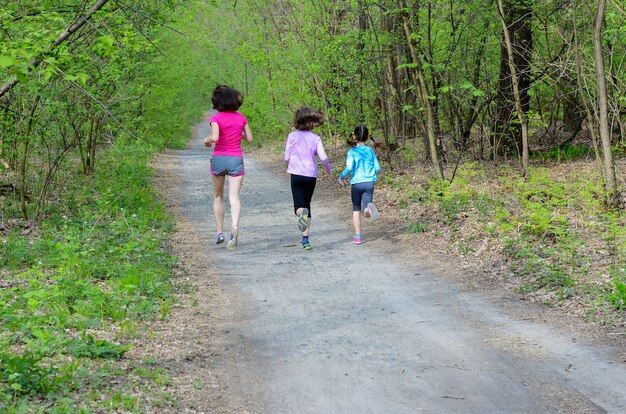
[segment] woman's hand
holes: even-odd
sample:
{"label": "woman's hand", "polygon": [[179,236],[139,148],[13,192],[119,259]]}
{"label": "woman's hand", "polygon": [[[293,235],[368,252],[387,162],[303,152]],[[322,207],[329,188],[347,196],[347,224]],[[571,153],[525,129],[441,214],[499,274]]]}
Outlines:
{"label": "woman's hand", "polygon": [[203,142],[205,147],[208,148],[210,148],[211,147],[213,143],[211,139],[211,137],[206,137]]}

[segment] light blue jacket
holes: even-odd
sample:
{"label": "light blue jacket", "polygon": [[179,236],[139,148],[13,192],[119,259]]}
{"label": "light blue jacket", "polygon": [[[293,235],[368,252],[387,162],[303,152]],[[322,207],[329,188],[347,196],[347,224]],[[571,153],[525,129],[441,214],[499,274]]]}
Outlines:
{"label": "light blue jacket", "polygon": [[357,145],[357,146],[347,151],[346,167],[339,177],[342,179],[346,178],[350,173],[351,175],[350,183],[355,184],[363,182],[377,182],[377,174],[380,170],[380,165],[373,149],[366,145]]}

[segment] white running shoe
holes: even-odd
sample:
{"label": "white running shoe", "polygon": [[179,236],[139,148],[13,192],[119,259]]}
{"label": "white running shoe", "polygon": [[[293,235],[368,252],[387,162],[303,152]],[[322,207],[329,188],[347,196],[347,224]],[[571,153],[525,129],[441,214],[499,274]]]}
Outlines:
{"label": "white running shoe", "polygon": [[369,217],[370,217],[374,220],[378,219],[379,215],[378,211],[376,207],[373,203],[368,203],[366,210],[369,210]]}
{"label": "white running shoe", "polygon": [[238,229],[236,228],[232,228],[230,239],[227,244],[227,249],[230,250],[235,249],[237,246]]}

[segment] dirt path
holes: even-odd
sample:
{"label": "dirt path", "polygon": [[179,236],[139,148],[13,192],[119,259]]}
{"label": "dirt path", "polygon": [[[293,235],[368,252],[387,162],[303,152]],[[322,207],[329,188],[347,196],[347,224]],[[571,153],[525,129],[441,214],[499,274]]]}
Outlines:
{"label": "dirt path", "polygon": [[575,413],[626,412],[626,369],[616,361],[611,349],[587,345],[570,333],[534,321],[534,309],[516,303],[513,311],[417,264],[411,251],[417,248],[387,234],[373,231],[385,221],[365,224],[366,244],[352,246],[347,194],[340,200],[320,187],[313,202],[313,251],[302,251],[292,207],[287,176],[251,157],[246,159],[247,174],[242,192],[243,215],[240,226],[240,246],[233,252],[213,243],[212,191],[208,171],[209,155],[198,140],[188,150],[167,152],[158,161],[156,182],[175,217],[178,230],[173,244],[184,268],[176,283],[186,292],[166,323],[155,328],[155,339],[145,347],[132,351],[133,358],[150,357],[174,373],[170,389],[179,399],[173,412],[240,413]]}

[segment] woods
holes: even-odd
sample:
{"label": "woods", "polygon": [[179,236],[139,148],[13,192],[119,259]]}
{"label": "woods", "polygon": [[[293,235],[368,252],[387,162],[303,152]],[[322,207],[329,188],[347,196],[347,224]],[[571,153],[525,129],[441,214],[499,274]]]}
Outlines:
{"label": "woods", "polygon": [[[210,76],[227,78],[249,94],[257,118],[268,126],[267,137],[283,133],[290,120],[289,112],[299,102],[312,101],[325,110],[333,121],[327,133],[340,142],[352,125],[362,121],[374,127],[388,153],[402,153],[397,162],[413,159],[431,163],[434,177],[444,178],[444,168],[463,154],[473,159],[501,160],[518,157],[522,170],[527,170],[531,154],[578,142],[595,150],[605,179],[607,204],[616,208],[624,205],[613,170],[612,149],[624,144],[624,111],[623,34],[624,9],[617,3],[495,1],[488,7],[481,2],[362,1],[351,2],[275,1],[263,6],[256,1],[198,3],[199,17],[205,24],[214,50],[206,50],[207,64],[219,63]],[[90,116],[68,108],[71,119],[57,124],[80,126],[59,147],[76,146],[82,155],[85,172],[89,172],[96,153],[94,144],[108,126],[132,138],[148,94],[132,88],[146,81],[138,77],[143,65],[162,53],[149,34],[166,14],[160,6],[99,2],[77,2],[64,8],[18,5],[6,8],[3,19],[5,38],[1,63],[5,74],[0,92],[3,102],[3,162],[14,170],[25,151],[24,129],[10,133],[16,125],[28,126],[29,111],[18,106],[35,100],[42,90],[63,95],[73,94],[84,103],[79,108]],[[49,105],[45,103],[33,112],[35,133]],[[42,22],[54,22],[57,28],[45,27]]]}
{"label": "woods", "polygon": [[[275,1],[260,14],[258,2],[219,3],[218,10],[241,24],[249,21],[271,36],[254,36],[255,28],[232,38],[243,44],[222,45],[224,50],[237,50],[244,59],[254,62],[259,55],[282,54],[267,60],[263,68],[273,94],[297,98],[303,95],[303,86],[298,83],[304,71],[314,82],[308,90],[336,121],[330,133],[334,136],[345,134],[345,125],[363,121],[376,127],[385,143],[407,151],[420,151],[420,158],[434,161],[434,176],[443,176],[439,158],[449,162],[455,158],[453,154],[465,146],[475,159],[497,159],[519,157],[522,168],[528,168],[530,153],[559,147],[578,138],[596,135],[611,145],[602,148],[601,157],[610,156],[610,148],[623,143],[624,118],[620,92],[624,89],[623,57],[623,8],[616,2],[609,2],[607,15],[602,4],[593,5],[585,2],[493,2],[488,6],[481,2],[414,1],[410,2],[362,1],[354,2],[315,2]],[[604,108],[599,75],[606,72],[604,68],[595,69],[605,61],[611,62],[606,77],[609,103]],[[617,192],[609,165],[604,166],[608,193]],[[214,32],[217,43],[229,41],[219,34],[225,27]],[[622,204],[607,193],[607,202],[615,207]],[[587,120],[583,118],[585,102],[592,117]],[[280,77],[268,75],[280,72]]]}
{"label": "woods", "polygon": [[[166,317],[173,303],[171,279],[175,261],[164,247],[172,225],[151,188],[150,160],[160,149],[185,145],[190,127],[205,111],[205,97],[198,93],[206,82],[213,86],[208,67],[190,65],[208,52],[204,45],[188,46],[199,39],[198,33],[184,34],[185,21],[194,20],[194,14],[175,7],[172,1],[69,1],[0,1],[0,251],[0,412],[80,412],[137,408],[139,399],[110,382],[110,378],[135,378],[132,386],[146,389],[169,382],[167,373],[143,364],[125,367],[119,362],[148,321]],[[187,66],[189,78],[180,78],[180,66]],[[157,404],[168,404],[167,395],[156,398]]]}
{"label": "woods", "polygon": [[[210,107],[209,94],[216,84],[229,84],[245,93],[244,113],[253,126],[260,146],[281,145],[292,126],[294,109],[305,104],[323,110],[330,120],[319,131],[336,160],[342,158],[354,125],[368,124],[383,167],[382,183],[390,193],[387,208],[400,211],[412,233],[443,233],[462,254],[477,253],[491,246],[503,255],[522,292],[547,292],[549,303],[581,297],[593,318],[622,324],[626,307],[626,255],[624,159],[626,152],[626,6],[616,0],[461,0],[267,0],[63,0],[0,0],[0,294],[0,320],[7,328],[0,333],[0,384],[13,387],[0,395],[6,404],[45,404],[46,394],[57,400],[68,383],[78,393],[80,369],[65,357],[99,360],[100,356],[120,357],[140,319],[168,315],[171,260],[163,249],[170,226],[149,188],[148,161],[160,150],[185,146],[192,127]],[[128,335],[99,335],[111,325]],[[150,259],[148,267],[134,259],[137,254]],[[59,337],[53,346],[46,345],[50,337]],[[32,316],[57,315],[42,321]],[[587,282],[590,274],[602,282]]]}

